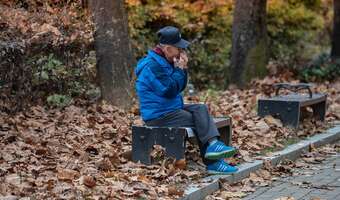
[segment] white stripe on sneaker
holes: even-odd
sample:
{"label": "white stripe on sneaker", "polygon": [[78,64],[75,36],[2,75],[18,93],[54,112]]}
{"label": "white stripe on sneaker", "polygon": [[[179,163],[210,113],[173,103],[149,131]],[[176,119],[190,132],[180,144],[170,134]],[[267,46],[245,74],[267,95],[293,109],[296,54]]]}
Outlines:
{"label": "white stripe on sneaker", "polygon": [[219,146],[216,146],[215,151],[219,151]]}

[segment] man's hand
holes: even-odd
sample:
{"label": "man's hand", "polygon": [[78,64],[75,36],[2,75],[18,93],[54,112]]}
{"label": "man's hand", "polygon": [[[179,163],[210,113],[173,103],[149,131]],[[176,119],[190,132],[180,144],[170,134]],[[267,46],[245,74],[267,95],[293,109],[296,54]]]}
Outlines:
{"label": "man's hand", "polygon": [[185,52],[181,52],[180,54],[180,58],[178,59],[179,58],[174,58],[174,62],[175,66],[180,68],[183,69],[187,69],[188,57],[186,53]]}

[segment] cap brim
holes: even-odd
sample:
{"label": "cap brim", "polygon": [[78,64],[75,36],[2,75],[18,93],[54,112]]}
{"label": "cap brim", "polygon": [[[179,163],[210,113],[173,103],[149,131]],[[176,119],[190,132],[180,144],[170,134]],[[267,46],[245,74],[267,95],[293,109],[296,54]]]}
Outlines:
{"label": "cap brim", "polygon": [[191,43],[186,40],[182,39],[180,41],[175,44],[173,44],[173,46],[184,49],[188,48],[190,44]]}

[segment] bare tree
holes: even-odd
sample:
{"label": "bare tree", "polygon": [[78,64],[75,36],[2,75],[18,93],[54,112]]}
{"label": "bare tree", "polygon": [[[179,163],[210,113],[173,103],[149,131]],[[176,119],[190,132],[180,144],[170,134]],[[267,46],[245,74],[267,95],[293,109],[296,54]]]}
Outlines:
{"label": "bare tree", "polygon": [[128,108],[131,104],[133,90],[131,86],[131,67],[135,64],[129,38],[128,29],[128,23],[127,14],[124,3],[124,0],[91,0],[89,5],[92,12],[95,28],[94,36],[97,62],[97,73],[103,99],[114,105],[124,108]]}
{"label": "bare tree", "polygon": [[340,0],[334,0],[333,6],[334,8],[333,27],[332,41],[331,58],[335,60],[336,59],[340,59]]}
{"label": "bare tree", "polygon": [[266,20],[266,0],[235,0],[236,4],[233,17],[232,38],[231,74],[230,81],[242,87],[252,78],[264,76],[266,73],[266,65],[268,61],[267,35]]}

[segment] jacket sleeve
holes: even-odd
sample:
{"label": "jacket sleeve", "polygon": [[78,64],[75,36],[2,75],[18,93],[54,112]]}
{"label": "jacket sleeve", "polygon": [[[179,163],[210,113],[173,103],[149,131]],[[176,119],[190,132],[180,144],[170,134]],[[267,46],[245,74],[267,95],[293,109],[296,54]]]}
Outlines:
{"label": "jacket sleeve", "polygon": [[153,90],[157,95],[162,96],[168,98],[172,98],[176,96],[182,91],[185,89],[187,82],[187,71],[179,68],[174,68],[172,73],[168,74],[165,69],[161,66],[157,64],[153,64],[148,67],[149,71],[149,75],[151,86]]}

